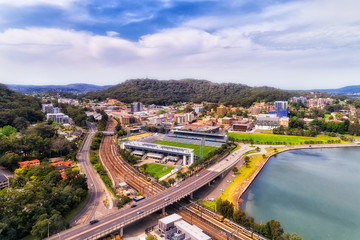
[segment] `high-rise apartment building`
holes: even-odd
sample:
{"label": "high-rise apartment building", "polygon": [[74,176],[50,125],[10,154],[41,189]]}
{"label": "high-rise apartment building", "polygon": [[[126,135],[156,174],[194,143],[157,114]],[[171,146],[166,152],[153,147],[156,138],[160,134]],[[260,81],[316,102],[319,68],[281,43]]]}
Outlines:
{"label": "high-rise apartment building", "polygon": [[286,101],[277,101],[273,104],[275,105],[274,110],[276,112],[277,116],[281,118],[282,117],[288,117],[288,102]]}
{"label": "high-rise apartment building", "polygon": [[143,104],[139,102],[133,102],[135,103],[131,103],[131,111],[132,113],[136,112],[140,112],[143,111]]}

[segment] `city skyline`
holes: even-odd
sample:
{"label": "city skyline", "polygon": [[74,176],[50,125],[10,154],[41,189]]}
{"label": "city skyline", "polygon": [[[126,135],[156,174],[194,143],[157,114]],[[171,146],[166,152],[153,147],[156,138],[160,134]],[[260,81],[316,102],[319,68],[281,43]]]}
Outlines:
{"label": "city skyline", "polygon": [[234,82],[254,86],[264,85],[286,89],[296,89],[335,88],[357,84],[359,53],[358,46],[360,31],[358,27],[360,4],[353,0],[347,0],[341,3],[335,0],[293,1],[266,1],[166,0],[134,2],[130,1],[101,1],[67,0],[54,2],[47,0],[8,1],[0,0],[0,82],[7,84],[30,84],[39,85],[81,83],[87,83],[99,85],[112,85],[134,78],[176,79],[189,78],[204,79],[216,82]]}

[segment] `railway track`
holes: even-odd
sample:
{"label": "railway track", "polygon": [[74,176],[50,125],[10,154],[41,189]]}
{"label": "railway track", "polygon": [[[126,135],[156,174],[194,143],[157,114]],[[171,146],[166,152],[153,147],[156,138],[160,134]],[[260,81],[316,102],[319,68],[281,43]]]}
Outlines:
{"label": "railway track", "polygon": [[[139,172],[127,163],[121,156],[118,151],[117,144],[115,136],[103,136],[102,142],[100,148],[99,154],[103,163],[111,176],[111,178],[115,180],[120,179],[128,184],[135,189],[140,192],[147,197],[151,196],[163,191],[164,187],[163,187],[157,183],[149,181],[149,178]],[[109,119],[106,131],[114,131],[117,122],[113,119]]]}
{"label": "railway track", "polygon": [[[262,240],[270,240],[262,236],[228,219],[224,219],[219,217],[221,215],[213,211],[202,206],[195,202],[188,203],[183,200],[176,204],[184,210],[179,212],[179,214],[188,219],[190,213],[190,221],[197,219],[194,223],[202,225],[204,228],[205,232],[213,233],[213,229],[216,228],[218,232],[213,236],[217,239],[229,239],[239,240],[237,239],[246,240],[255,240],[253,239]],[[203,224],[204,221],[208,224]],[[183,213],[187,211],[187,214]]]}

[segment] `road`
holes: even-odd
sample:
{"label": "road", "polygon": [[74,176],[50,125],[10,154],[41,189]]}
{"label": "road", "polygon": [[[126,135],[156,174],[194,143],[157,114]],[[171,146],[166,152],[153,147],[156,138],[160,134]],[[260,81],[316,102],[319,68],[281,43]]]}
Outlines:
{"label": "road", "polygon": [[[77,157],[81,166],[81,172],[86,175],[89,189],[89,195],[86,203],[82,209],[69,221],[72,226],[80,224],[87,223],[91,220],[101,217],[114,211],[115,209],[111,210],[112,208],[112,202],[110,198],[109,194],[103,182],[100,177],[97,173],[93,168],[90,162],[89,155],[90,146],[93,138],[96,132],[96,127],[92,123],[88,123],[89,129],[89,133],[85,140],[82,150],[78,153]],[[103,201],[106,197],[109,201],[109,208],[105,207]]]}
{"label": "road", "polygon": [[[97,223],[93,225],[85,224],[73,228],[66,231],[62,232],[57,236],[52,237],[51,239],[65,239],[72,240],[97,239],[104,235],[104,231],[110,233],[120,228],[120,226],[124,226],[154,212],[162,209],[162,208],[175,202],[186,196],[205,185],[221,174],[229,169],[240,160],[243,155],[247,150],[246,148],[241,148],[230,155],[223,160],[220,161],[209,168],[186,180],[180,183],[180,187],[172,187],[160,193],[138,203],[135,208],[127,208],[104,217]],[[136,213],[141,210],[141,215]]]}

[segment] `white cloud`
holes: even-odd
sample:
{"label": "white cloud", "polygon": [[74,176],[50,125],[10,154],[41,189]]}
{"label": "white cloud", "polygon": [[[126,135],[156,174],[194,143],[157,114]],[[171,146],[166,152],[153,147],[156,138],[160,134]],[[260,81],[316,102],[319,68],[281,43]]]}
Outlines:
{"label": "white cloud", "polygon": [[207,79],[215,81],[228,81],[239,82],[251,85],[268,85],[289,88],[313,88],[322,87],[325,82],[327,87],[338,87],[342,85],[359,83],[357,77],[360,73],[360,35],[359,18],[360,6],[355,0],[345,0],[340,3],[334,0],[318,0],[289,3],[265,8],[262,12],[240,16],[199,18],[182,24],[178,28],[164,29],[156,33],[142,36],[139,41],[132,42],[119,37],[118,33],[113,31],[107,32],[107,36],[100,36],[85,32],[47,28],[8,29],[0,33],[0,81],[9,83],[15,81],[23,84],[25,80],[38,81],[45,84],[45,79],[54,83],[61,81],[74,82],[88,81],[98,84],[110,84],[117,83],[126,79],[146,76],[163,79],[175,79],[189,77]]}
{"label": "white cloud", "polygon": [[79,0],[0,0],[0,5],[18,7],[23,7],[37,5],[52,5],[62,7],[66,7],[75,2]]}

